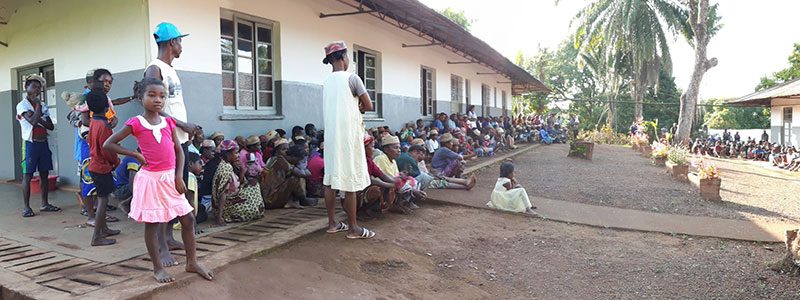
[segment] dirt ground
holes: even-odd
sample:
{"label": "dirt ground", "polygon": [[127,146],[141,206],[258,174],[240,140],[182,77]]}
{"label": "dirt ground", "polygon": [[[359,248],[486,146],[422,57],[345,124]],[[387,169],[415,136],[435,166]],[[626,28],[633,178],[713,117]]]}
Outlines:
{"label": "dirt ground", "polygon": [[[739,161],[714,161],[721,171],[722,182],[721,191],[722,202],[703,201],[692,185],[674,180],[667,174],[665,168],[652,166],[648,159],[627,147],[604,145],[595,145],[592,162],[567,157],[568,145],[556,144],[537,148],[514,158],[516,167],[516,178],[527,190],[529,194],[552,199],[665,213],[738,219],[758,219],[764,221],[800,220],[800,206],[795,202],[800,191],[800,178],[768,171],[761,167]],[[486,176],[480,176],[479,185],[493,185],[499,172],[497,167],[490,167],[481,172]]]}
{"label": "dirt ground", "polygon": [[621,231],[566,224],[487,210],[446,206],[426,206],[410,216],[391,215],[366,225],[380,234],[374,240],[348,241],[343,234],[316,233],[305,239],[263,256],[232,265],[219,271],[215,282],[196,280],[155,295],[153,299],[247,299],[251,298],[286,299],[640,299],[644,298],[695,299],[796,299],[800,296],[800,279],[780,275],[768,269],[768,263],[782,258],[781,245],[731,241],[712,238],[692,238],[652,233]]}

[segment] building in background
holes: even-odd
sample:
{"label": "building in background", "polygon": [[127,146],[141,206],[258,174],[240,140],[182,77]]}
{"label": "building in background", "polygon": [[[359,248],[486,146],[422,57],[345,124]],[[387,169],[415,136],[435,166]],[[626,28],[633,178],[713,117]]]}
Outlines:
{"label": "building in background", "polygon": [[[58,96],[62,91],[82,91],[87,70],[103,66],[115,74],[111,98],[131,95],[134,80],[139,80],[157,50],[151,33],[159,22],[171,22],[189,36],[183,39],[183,54],[173,63],[180,74],[190,121],[201,125],[206,132],[223,131],[227,136],[265,134],[268,130],[312,123],[321,124],[322,82],[331,70],[329,65],[322,65],[323,47],[332,40],[343,40],[348,44],[352,61],[350,69],[361,76],[375,104],[375,110],[366,113],[365,126],[388,125],[398,129],[405,122],[432,117],[436,113],[464,112],[469,105],[476,105],[479,113],[495,116],[510,114],[512,95],[547,89],[542,83],[457,25],[416,0],[266,0],[182,0],[166,1],[45,0],[41,1],[5,1],[0,10],[6,12],[0,19],[0,131],[13,140],[0,144],[0,168],[0,178],[19,178],[20,145],[18,124],[14,117],[14,107],[22,97],[21,77],[38,72],[47,77],[46,100],[57,124],[50,138],[59,175],[64,183],[76,185],[77,166],[73,159],[74,129],[66,122],[67,106]],[[141,103],[133,102],[119,107],[118,112],[123,120],[141,112]]]}
{"label": "building in background", "polygon": [[785,145],[800,146],[800,79],[796,79],[764,90],[755,92],[732,101],[727,104],[742,106],[763,106],[770,107],[770,127],[769,136],[770,142]]}

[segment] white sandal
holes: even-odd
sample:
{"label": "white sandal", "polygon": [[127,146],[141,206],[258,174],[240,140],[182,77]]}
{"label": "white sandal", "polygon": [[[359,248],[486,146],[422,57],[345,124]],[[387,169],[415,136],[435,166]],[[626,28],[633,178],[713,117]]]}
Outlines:
{"label": "white sandal", "polygon": [[332,229],[329,229],[325,232],[330,233],[336,233],[349,230],[349,226],[346,224],[340,221],[336,228]]}
{"label": "white sandal", "polygon": [[359,235],[354,235],[348,234],[346,237],[349,239],[369,239],[373,238],[376,234],[375,232],[371,231],[366,228],[362,228],[362,233]]}

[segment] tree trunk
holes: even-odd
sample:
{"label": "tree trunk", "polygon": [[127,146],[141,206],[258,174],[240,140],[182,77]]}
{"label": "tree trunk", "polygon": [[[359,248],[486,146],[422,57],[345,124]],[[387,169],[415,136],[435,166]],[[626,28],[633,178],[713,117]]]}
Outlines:
{"label": "tree trunk", "polygon": [[[634,121],[643,120],[643,105],[644,91],[645,89],[643,80],[639,78],[634,79],[633,89],[634,111]],[[638,77],[640,75],[634,75]]]}
{"label": "tree trunk", "polygon": [[678,143],[682,143],[686,145],[690,144],[692,124],[694,120],[700,85],[704,75],[710,68],[716,66],[717,62],[716,58],[707,59],[707,46],[709,41],[708,30],[708,0],[689,0],[690,19],[689,21],[694,34],[695,61],[694,68],[689,85],[685,93],[681,96],[680,111],[678,122],[678,127],[675,139]]}

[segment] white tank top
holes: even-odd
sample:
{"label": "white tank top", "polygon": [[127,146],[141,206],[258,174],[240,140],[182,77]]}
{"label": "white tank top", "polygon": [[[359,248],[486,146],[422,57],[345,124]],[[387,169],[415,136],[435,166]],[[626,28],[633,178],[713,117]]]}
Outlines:
{"label": "white tank top", "polygon": [[[187,122],[188,118],[182,93],[182,85],[175,69],[171,66],[159,59],[155,59],[147,66],[157,66],[160,70],[162,78],[168,93],[166,105],[162,109],[163,112],[175,119],[183,122]],[[189,141],[189,137],[187,133],[181,129],[176,127],[177,135],[180,144],[183,144]]]}

